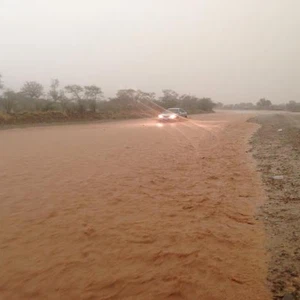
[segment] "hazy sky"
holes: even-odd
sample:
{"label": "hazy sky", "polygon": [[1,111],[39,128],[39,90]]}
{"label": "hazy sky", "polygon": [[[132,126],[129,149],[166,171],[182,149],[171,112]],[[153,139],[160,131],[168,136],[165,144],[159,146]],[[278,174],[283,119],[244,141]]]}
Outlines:
{"label": "hazy sky", "polygon": [[36,80],[48,88],[51,78],[58,78],[62,85],[77,83],[82,85],[97,84],[103,89],[105,96],[110,97],[120,88],[137,88],[145,91],[159,93],[163,89],[173,89],[180,93],[187,93],[210,97],[215,101],[227,103],[246,101],[256,102],[260,97],[265,97],[277,103],[293,100],[300,101],[300,0],[91,0],[0,0],[0,69],[6,86],[17,89],[26,81]]}

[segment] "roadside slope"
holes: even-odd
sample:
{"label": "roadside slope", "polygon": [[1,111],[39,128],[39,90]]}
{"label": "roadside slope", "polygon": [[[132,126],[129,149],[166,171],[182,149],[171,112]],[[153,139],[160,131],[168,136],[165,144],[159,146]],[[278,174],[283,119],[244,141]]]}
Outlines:
{"label": "roadside slope", "polygon": [[300,299],[300,238],[299,234],[300,222],[300,118],[300,114],[274,114],[257,116],[254,120],[262,126],[253,137],[252,141],[254,156],[257,160],[267,192],[268,199],[262,208],[261,217],[265,224],[268,235],[268,248],[271,256],[271,260],[268,277],[273,286],[274,299],[281,299],[284,295],[289,294],[294,297],[288,299]]}

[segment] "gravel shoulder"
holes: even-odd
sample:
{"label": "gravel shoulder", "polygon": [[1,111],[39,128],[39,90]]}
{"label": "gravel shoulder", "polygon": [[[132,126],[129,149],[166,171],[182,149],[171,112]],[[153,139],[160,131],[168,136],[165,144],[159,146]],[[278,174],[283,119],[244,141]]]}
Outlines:
{"label": "gravel shoulder", "polygon": [[267,233],[267,239],[268,249],[271,259],[269,268],[268,279],[272,284],[273,299],[300,299],[300,200],[300,114],[284,114],[260,115],[251,120],[261,125],[261,127],[254,135],[251,142],[253,147],[252,150],[262,176],[268,198],[261,210],[260,217],[264,222]]}

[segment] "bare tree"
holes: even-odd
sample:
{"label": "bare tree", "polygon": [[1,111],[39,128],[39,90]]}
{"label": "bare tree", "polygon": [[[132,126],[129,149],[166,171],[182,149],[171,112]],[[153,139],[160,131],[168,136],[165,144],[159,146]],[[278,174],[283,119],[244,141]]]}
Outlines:
{"label": "bare tree", "polygon": [[86,110],[86,104],[84,100],[84,89],[82,86],[74,84],[75,85],[71,85],[65,86],[65,91],[69,94],[71,94],[72,99],[70,100],[75,100],[77,103],[77,111],[80,113],[84,113]]}
{"label": "bare tree", "polygon": [[22,94],[26,96],[27,97],[34,99],[38,99],[43,95],[43,91],[44,89],[42,85],[34,81],[29,81],[24,84],[21,90]]}
{"label": "bare tree", "polygon": [[48,94],[53,101],[56,102],[59,100],[60,100],[61,93],[61,92],[63,92],[58,90],[59,86],[59,80],[57,79],[52,79],[49,92]]}
{"label": "bare tree", "polygon": [[83,98],[83,93],[84,89],[83,87],[79,85],[73,84],[74,85],[69,85],[65,86],[65,89],[67,93],[71,94],[71,95],[73,98],[73,100],[82,100]]}
{"label": "bare tree", "polygon": [[95,85],[91,85],[89,86],[84,86],[84,96],[88,106],[89,110],[93,112],[96,112],[97,108],[97,101],[102,100],[100,99],[104,96],[103,95],[101,88]]}
{"label": "bare tree", "polygon": [[17,96],[17,92],[16,94],[14,91],[7,89],[3,94],[2,105],[6,113],[8,113],[8,114],[12,112],[14,107]]}

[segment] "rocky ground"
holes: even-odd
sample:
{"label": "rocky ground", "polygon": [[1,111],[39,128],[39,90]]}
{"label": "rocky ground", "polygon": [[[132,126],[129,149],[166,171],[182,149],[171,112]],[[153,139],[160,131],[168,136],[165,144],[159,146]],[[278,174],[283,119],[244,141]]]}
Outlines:
{"label": "rocky ground", "polygon": [[272,285],[273,299],[300,299],[300,114],[274,114],[270,115],[261,115],[251,120],[262,125],[252,139],[253,152],[263,179],[267,193],[268,199],[262,208],[259,217],[264,220],[265,225],[268,237],[268,250],[270,253],[270,265],[268,278]]}

